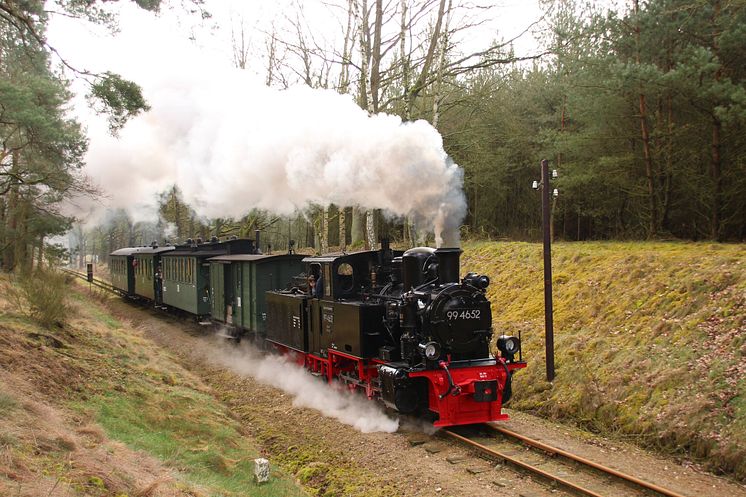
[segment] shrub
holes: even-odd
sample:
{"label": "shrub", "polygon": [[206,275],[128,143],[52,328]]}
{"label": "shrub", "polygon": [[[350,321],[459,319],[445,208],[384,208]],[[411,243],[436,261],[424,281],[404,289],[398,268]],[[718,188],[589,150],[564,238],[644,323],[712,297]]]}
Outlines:
{"label": "shrub", "polygon": [[21,300],[26,302],[22,310],[33,319],[43,326],[49,328],[53,326],[63,327],[67,318],[70,308],[67,302],[67,278],[64,274],[49,270],[40,270],[22,277],[18,281],[15,301],[20,307],[22,304]]}

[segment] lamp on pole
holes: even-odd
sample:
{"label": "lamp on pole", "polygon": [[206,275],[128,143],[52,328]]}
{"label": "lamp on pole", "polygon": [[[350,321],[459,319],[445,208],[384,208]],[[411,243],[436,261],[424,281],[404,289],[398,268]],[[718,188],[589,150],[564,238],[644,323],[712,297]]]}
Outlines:
{"label": "lamp on pole", "polygon": [[[552,382],[555,376],[554,352],[553,313],[552,290],[551,247],[550,197],[550,176],[548,165],[548,160],[544,159],[541,163],[541,182],[533,181],[532,187],[536,190],[541,190],[542,196],[543,251],[544,263],[544,289],[545,311],[545,335],[546,369],[547,381]],[[552,170],[551,179],[558,178],[557,170]],[[558,189],[554,188],[551,193],[555,198],[559,195]]]}

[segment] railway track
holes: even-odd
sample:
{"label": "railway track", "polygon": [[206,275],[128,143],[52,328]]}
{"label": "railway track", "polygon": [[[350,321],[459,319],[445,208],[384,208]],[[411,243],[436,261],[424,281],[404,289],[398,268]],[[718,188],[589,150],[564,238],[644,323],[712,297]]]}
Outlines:
{"label": "railway track", "polygon": [[[121,292],[110,283],[102,279],[94,277],[92,281],[88,282],[92,285],[105,290],[117,294]],[[67,268],[60,268],[65,273],[77,277],[86,281],[88,281],[86,273],[74,270]]]}
{"label": "railway track", "polygon": [[442,433],[467,445],[488,458],[497,460],[520,470],[537,476],[555,486],[568,491],[573,494],[594,497],[627,497],[649,496],[688,497],[682,494],[608,467],[572,453],[546,444],[502,427],[490,424],[481,426],[481,430],[467,428],[442,430]]}

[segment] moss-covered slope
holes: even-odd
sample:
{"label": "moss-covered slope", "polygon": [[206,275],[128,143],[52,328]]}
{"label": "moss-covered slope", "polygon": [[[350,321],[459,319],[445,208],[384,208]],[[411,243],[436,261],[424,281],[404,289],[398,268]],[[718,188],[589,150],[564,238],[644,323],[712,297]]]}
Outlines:
{"label": "moss-covered slope", "polygon": [[494,329],[499,333],[522,333],[528,369],[517,374],[512,407],[562,419],[570,419],[599,432],[614,434],[705,460],[711,469],[731,472],[741,479],[746,479],[746,245],[671,243],[560,243],[553,245],[555,343],[557,376],[552,386],[545,381],[542,248],[541,244],[476,242],[465,244],[462,269],[485,273],[493,280],[488,293],[493,303]]}

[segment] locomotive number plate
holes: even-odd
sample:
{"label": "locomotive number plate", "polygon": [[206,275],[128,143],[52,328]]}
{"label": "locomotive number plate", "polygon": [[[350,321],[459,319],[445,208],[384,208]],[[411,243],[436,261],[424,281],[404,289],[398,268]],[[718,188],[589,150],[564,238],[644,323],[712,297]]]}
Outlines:
{"label": "locomotive number plate", "polygon": [[479,320],[481,317],[481,309],[455,309],[447,311],[446,316],[449,321],[456,320]]}

